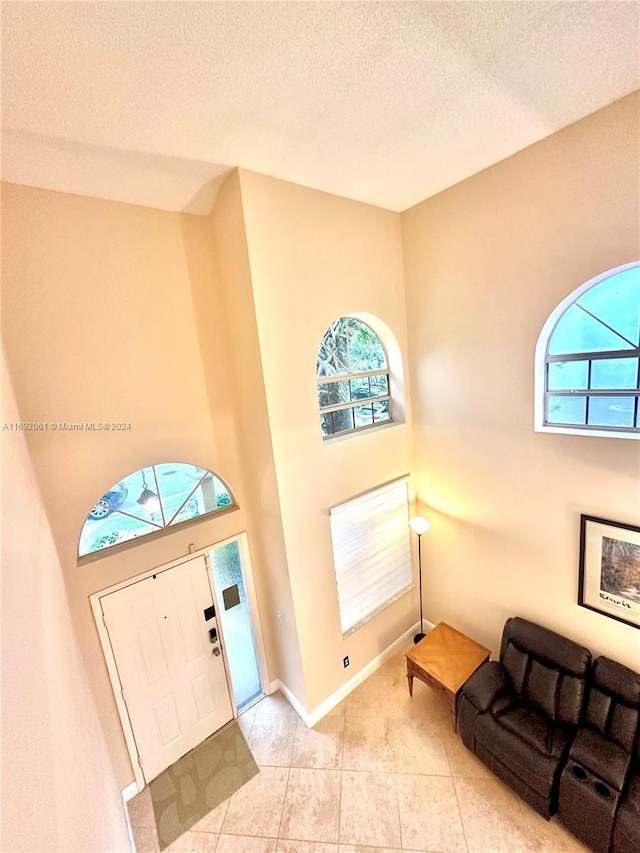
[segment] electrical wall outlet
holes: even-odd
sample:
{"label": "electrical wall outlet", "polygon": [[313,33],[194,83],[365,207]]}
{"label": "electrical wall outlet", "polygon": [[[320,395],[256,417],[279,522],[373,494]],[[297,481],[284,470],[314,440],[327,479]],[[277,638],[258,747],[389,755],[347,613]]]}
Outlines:
{"label": "electrical wall outlet", "polygon": [[350,663],[349,660],[349,656],[345,656],[343,659],[343,667],[346,668],[348,667]]}

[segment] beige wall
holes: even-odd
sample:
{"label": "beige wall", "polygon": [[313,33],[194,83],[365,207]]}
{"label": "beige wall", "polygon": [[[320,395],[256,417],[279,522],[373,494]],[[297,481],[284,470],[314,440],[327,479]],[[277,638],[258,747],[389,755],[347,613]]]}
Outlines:
{"label": "beige wall", "polygon": [[504,619],[514,613],[537,620],[635,668],[640,668],[640,631],[576,605],[580,513],[637,524],[640,513],[640,442],[533,432],[533,358],[538,335],[551,310],[574,289],[597,274],[640,257],[638,98],[635,94],[599,112],[402,214],[415,437],[414,469],[419,495],[435,526],[425,539],[425,612],[431,621],[447,620],[497,649]]}
{"label": "beige wall", "polygon": [[[306,686],[307,708],[310,712],[415,623],[418,598],[409,593],[344,641],[341,634],[329,526],[329,507],[409,471],[412,429],[407,422],[340,440],[323,442],[320,430],[315,379],[316,356],[324,331],[333,320],[348,313],[366,312],[383,323],[394,337],[407,369],[406,325],[400,228],[397,214],[243,170],[239,171],[257,323],[285,543]],[[350,655],[350,669],[343,669],[343,656]]]}
{"label": "beige wall", "polygon": [[[23,421],[130,421],[132,429],[126,432],[28,432],[28,446],[66,582],[73,619],[120,786],[130,783],[132,774],[88,598],[90,594],[188,553],[190,544],[197,550],[248,528],[245,491],[241,474],[224,323],[218,302],[210,223],[208,219],[5,184],[3,188],[3,338]],[[232,487],[241,509],[87,563],[77,566],[77,540],[88,509],[107,488],[129,472],[159,461],[186,461],[212,469]]]}
{"label": "beige wall", "polygon": [[[263,626],[272,663],[272,677],[281,679],[305,707],[306,702],[296,616],[294,609],[283,532],[270,426],[267,408],[261,355],[259,346],[239,175],[237,170],[227,179],[217,198],[211,221],[220,290],[226,323],[229,358],[226,365],[233,377],[233,395],[241,453],[240,463],[245,484],[245,504],[252,532],[251,542],[256,584],[265,608]],[[275,616],[282,613],[282,621]]]}
{"label": "beige wall", "polygon": [[[3,432],[2,473],[3,506],[2,521],[2,778],[3,818],[0,850],[35,853],[127,850],[129,845],[124,808],[72,625],[61,566],[32,469],[23,432]],[[2,413],[5,424],[21,420],[2,358]]]}

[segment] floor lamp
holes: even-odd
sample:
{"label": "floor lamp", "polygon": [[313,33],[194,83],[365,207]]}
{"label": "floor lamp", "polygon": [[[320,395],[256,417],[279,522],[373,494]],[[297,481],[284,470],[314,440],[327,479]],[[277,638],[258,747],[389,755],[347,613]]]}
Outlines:
{"label": "floor lamp", "polygon": [[419,643],[426,635],[422,632],[423,624],[423,611],[422,588],[422,571],[421,548],[421,536],[431,528],[431,522],[425,518],[420,516],[415,516],[410,519],[409,524],[414,533],[418,536],[419,577],[420,622],[419,631],[414,637],[414,644]]}

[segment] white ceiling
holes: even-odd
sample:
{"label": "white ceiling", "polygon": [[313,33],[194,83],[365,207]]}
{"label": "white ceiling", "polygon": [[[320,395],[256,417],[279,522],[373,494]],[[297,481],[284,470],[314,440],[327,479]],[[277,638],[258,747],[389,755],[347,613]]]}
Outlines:
{"label": "white ceiling", "polygon": [[640,2],[608,0],[449,2],[185,2],[2,2],[3,67],[2,71],[3,179],[19,183],[170,209],[208,213],[218,185],[232,167],[241,166],[311,187],[401,211],[640,87]]}

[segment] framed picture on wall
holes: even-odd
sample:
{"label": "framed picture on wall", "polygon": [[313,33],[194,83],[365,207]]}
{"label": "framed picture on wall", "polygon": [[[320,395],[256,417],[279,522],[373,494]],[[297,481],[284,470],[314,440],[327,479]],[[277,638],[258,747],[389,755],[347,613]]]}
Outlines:
{"label": "framed picture on wall", "polygon": [[581,515],[579,582],[578,604],[640,629],[640,527],[589,516]]}

